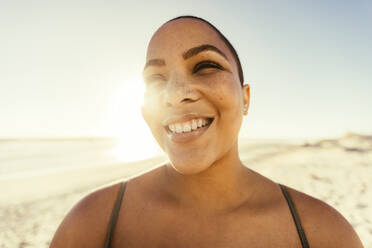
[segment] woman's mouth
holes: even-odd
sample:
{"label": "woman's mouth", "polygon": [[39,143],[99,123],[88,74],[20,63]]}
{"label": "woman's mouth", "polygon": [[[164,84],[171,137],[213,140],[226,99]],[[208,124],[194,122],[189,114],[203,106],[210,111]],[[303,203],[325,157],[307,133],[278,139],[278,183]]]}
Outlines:
{"label": "woman's mouth", "polygon": [[201,117],[199,118],[195,118],[185,121],[172,123],[166,126],[167,133],[171,140],[175,142],[187,142],[192,140],[198,137],[206,131],[214,120],[214,118],[207,118]]}
{"label": "woman's mouth", "polygon": [[198,119],[193,119],[189,121],[177,123],[173,123],[169,125],[168,126],[168,130],[172,132],[173,133],[186,133],[191,132],[206,126],[210,125],[210,124],[213,120],[213,118],[196,118]]}

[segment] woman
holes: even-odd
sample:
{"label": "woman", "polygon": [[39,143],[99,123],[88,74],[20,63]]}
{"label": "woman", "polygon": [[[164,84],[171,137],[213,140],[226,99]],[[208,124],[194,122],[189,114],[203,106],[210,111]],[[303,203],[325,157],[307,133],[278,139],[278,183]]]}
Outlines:
{"label": "woman", "polygon": [[185,16],[170,20],[157,30],[150,41],[147,52],[147,61],[143,73],[146,84],[145,101],[142,108],[143,116],[160,146],[168,155],[170,162],[152,171],[132,179],[125,184],[120,183],[99,190],[87,196],[73,208],[59,227],[51,244],[51,248],[64,247],[235,247],[362,247],[360,240],[348,222],[335,210],[323,202],[295,190],[280,185],[256,173],[243,165],[238,155],[238,135],[243,116],[247,114],[250,97],[249,85],[243,85],[243,75],[238,56],[228,40],[211,24],[200,18]]}

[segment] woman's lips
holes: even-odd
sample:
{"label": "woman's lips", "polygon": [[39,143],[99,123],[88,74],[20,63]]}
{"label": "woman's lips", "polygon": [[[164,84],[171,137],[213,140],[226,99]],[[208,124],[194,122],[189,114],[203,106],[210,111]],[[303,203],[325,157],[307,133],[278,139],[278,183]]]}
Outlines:
{"label": "woman's lips", "polygon": [[206,132],[208,128],[212,125],[214,119],[212,118],[208,118],[208,123],[201,127],[199,127],[195,130],[193,130],[185,132],[179,132],[171,131],[169,128],[169,126],[165,127],[168,136],[173,142],[177,142],[182,143],[188,142],[198,138],[199,137],[205,132]]}
{"label": "woman's lips", "polygon": [[180,123],[190,121],[193,119],[213,119],[213,115],[209,114],[192,113],[189,113],[185,114],[176,114],[168,116],[169,117],[165,119],[162,124],[165,126],[167,126],[171,124]]}

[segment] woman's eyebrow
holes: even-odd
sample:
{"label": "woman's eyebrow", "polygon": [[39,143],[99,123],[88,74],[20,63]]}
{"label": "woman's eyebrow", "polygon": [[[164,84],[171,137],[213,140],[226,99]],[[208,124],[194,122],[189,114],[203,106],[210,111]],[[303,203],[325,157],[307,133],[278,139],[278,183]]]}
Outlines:
{"label": "woman's eyebrow", "polygon": [[145,70],[147,67],[152,66],[165,66],[165,60],[163,59],[151,59],[147,61],[145,65],[143,70]]}
{"label": "woman's eyebrow", "polygon": [[185,60],[202,52],[207,51],[212,51],[216,52],[221,55],[227,60],[228,60],[227,57],[221,50],[214,46],[209,44],[205,44],[195,47],[192,48],[186,51],[183,55],[183,57]]}
{"label": "woman's eyebrow", "polygon": [[[213,51],[219,54],[225,58],[227,60],[228,60],[227,56],[219,49],[216,47],[212,45],[208,44],[204,44],[196,47],[194,47],[186,51],[183,55],[184,60],[189,59],[189,58],[198,54],[205,51]],[[166,64],[164,59],[151,59],[146,62],[146,63],[143,70],[144,70],[150,66],[165,66]]]}

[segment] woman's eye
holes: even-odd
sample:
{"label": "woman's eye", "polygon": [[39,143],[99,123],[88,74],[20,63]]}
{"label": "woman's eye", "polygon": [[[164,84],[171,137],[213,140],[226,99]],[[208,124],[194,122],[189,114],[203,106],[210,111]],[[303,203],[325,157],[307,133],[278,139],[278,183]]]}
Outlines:
{"label": "woman's eye", "polygon": [[145,80],[146,84],[150,84],[157,83],[161,82],[165,80],[164,76],[159,74],[153,74],[155,75],[151,75],[145,78],[147,79]]}
{"label": "woman's eye", "polygon": [[210,61],[204,61],[197,63],[194,67],[191,73],[195,73],[200,71],[203,70],[203,71],[207,69],[218,69],[220,70],[224,68],[218,64],[218,63]]}

